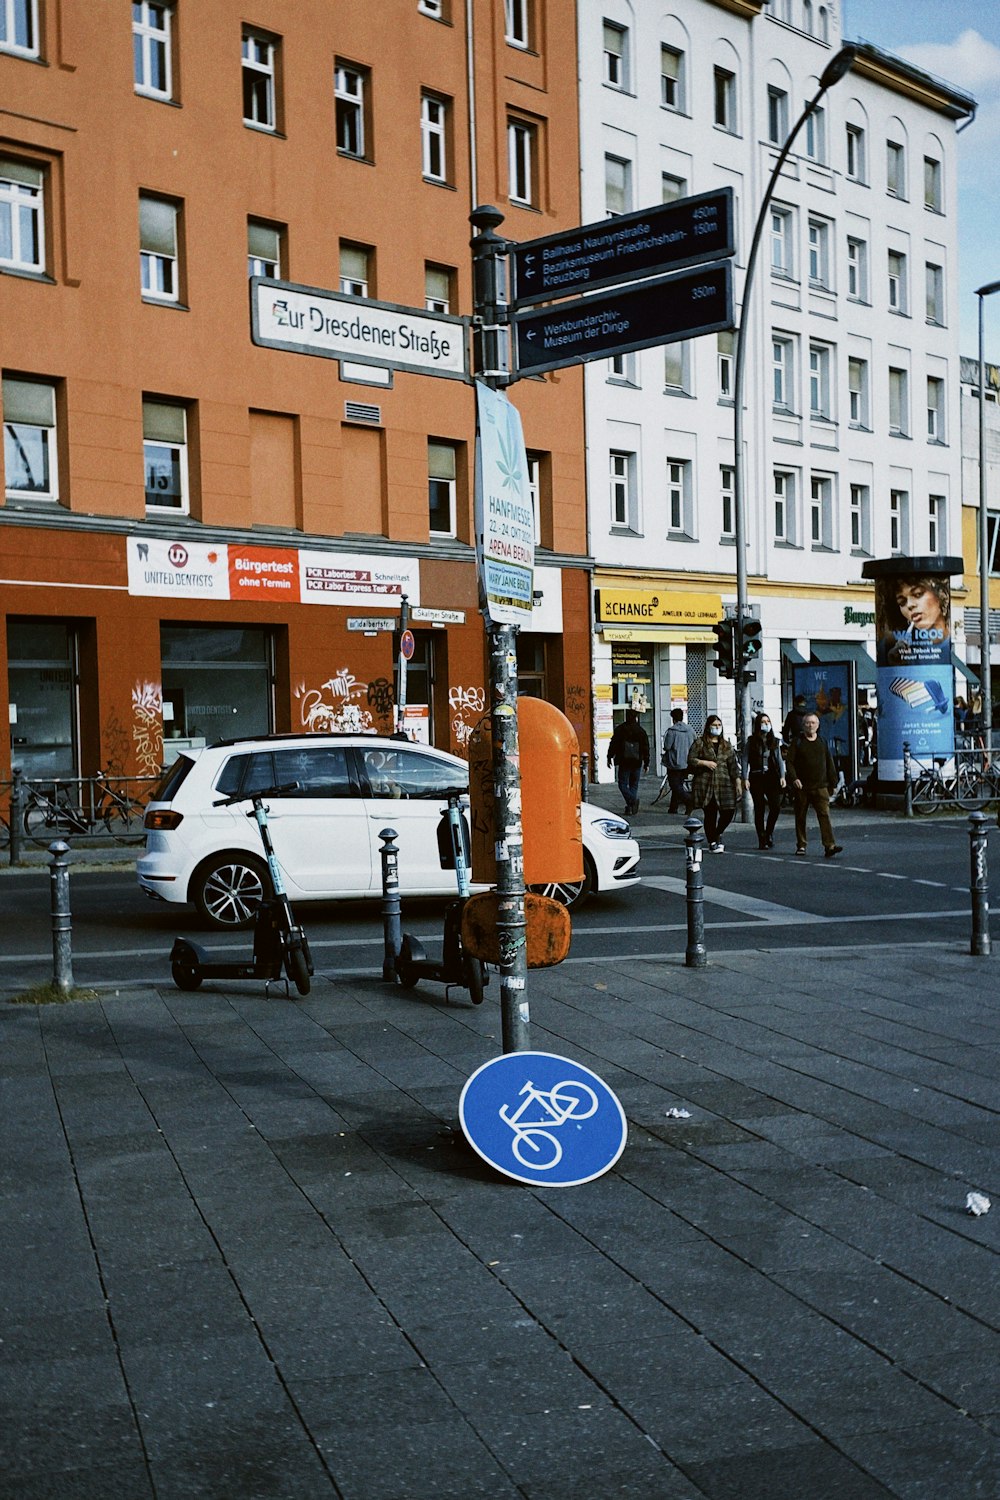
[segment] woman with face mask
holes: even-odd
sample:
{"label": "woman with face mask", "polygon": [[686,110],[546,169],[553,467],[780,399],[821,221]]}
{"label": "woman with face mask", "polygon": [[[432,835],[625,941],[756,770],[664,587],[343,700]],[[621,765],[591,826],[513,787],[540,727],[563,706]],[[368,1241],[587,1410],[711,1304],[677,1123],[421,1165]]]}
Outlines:
{"label": "woman with face mask", "polygon": [[689,753],[688,767],[692,777],[691,807],[703,809],[705,832],[710,852],[723,853],[722,834],[732,820],[743,788],[732,744],[724,737],[722,723],[718,715],[710,715],[706,721],[704,732],[693,744]]}
{"label": "woman with face mask", "polygon": [[758,847],[762,850],[773,848],[773,833],[780,811],[782,790],[785,785],[785,770],[780,743],[774,734],[769,715],[758,712],[753,721],[752,731],[747,741],[747,764],[749,788],[754,808],[754,818],[758,839]]}

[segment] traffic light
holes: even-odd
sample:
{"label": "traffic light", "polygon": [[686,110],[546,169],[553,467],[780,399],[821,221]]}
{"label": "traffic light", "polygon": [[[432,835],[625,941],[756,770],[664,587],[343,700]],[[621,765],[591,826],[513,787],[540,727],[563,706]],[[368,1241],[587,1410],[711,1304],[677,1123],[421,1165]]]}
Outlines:
{"label": "traffic light", "polygon": [[760,620],[744,619],[742,627],[742,658],[741,665],[744,670],[750,667],[762,650],[761,632],[762,628]]}
{"label": "traffic light", "polygon": [[732,679],[735,675],[734,642],[735,620],[725,619],[715,623],[712,628],[717,637],[716,658],[714,665],[721,676]]}

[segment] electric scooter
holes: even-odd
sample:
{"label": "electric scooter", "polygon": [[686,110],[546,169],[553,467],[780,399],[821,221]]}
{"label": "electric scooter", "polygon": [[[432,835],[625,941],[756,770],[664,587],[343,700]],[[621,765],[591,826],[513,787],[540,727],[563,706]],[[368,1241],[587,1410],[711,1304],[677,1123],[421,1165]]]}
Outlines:
{"label": "electric scooter", "polygon": [[474,1004],[482,1004],[489,974],[482,962],[464,951],[461,939],[461,923],[464,906],[471,892],[469,861],[468,829],[460,809],[460,797],[451,795],[438,828],[438,841],[442,869],[455,868],[459,899],[448,904],[445,911],[442,958],[438,960],[429,959],[419,938],[411,934],[404,934],[396,964],[397,977],[404,987],[414,989],[422,978],[443,983],[449,988],[455,986],[467,989]]}
{"label": "electric scooter", "polygon": [[[264,798],[291,794],[299,788],[297,781],[246,795],[224,799],[213,803],[217,807],[226,807],[250,800],[254,810],[246,815],[256,820],[267,861],[272,894],[261,903],[254,920],[254,948],[252,961],[236,962],[213,959],[203,946],[187,938],[176,938],[170,957],[173,981],[182,990],[196,990],[206,978],[259,978],[264,980],[266,996],[272,983],[283,981],[287,997],[289,978],[301,995],[309,994],[314,968],[307,939],[302,927],[295,922],[269,831]],[[282,968],[288,977],[282,980]]]}

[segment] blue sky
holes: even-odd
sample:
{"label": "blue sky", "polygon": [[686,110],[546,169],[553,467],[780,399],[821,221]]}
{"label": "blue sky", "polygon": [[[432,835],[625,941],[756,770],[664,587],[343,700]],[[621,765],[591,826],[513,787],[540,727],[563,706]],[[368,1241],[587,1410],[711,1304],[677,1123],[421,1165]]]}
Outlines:
{"label": "blue sky", "polygon": [[[863,38],[960,87],[978,100],[976,120],[958,137],[959,163],[959,292],[962,354],[977,356],[978,338],[976,287],[1000,278],[1000,15],[998,0],[842,0],[842,28],[845,41]],[[985,301],[986,357],[1000,364],[1000,297],[999,293]]]}

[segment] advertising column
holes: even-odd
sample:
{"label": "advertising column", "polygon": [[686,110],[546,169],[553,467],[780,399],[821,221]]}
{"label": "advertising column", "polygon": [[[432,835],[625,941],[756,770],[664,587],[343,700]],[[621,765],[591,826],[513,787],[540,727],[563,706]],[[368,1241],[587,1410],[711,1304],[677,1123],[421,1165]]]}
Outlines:
{"label": "advertising column", "polygon": [[878,744],[878,778],[881,783],[903,780],[903,744],[908,743],[911,755],[924,762],[954,754],[951,575],[962,571],[962,558],[936,555],[873,560],[864,565],[863,574],[874,581],[877,642]]}

